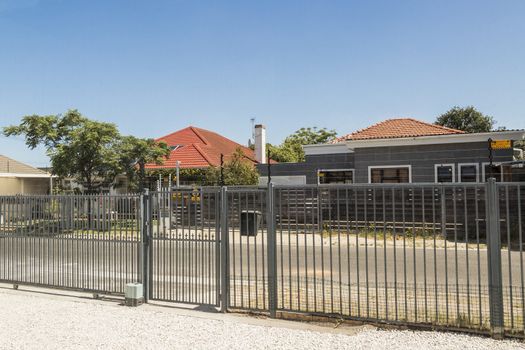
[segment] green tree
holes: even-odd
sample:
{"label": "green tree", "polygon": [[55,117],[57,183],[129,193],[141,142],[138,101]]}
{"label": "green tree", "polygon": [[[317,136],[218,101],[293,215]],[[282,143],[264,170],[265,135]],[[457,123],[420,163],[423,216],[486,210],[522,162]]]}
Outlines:
{"label": "green tree", "polygon": [[101,187],[112,183],[119,170],[119,155],[115,146],[119,140],[119,132],[114,124],[90,120],[82,115],[76,110],[70,110],[63,115],[51,115],[45,116],[33,115],[23,117],[20,125],[4,127],[3,132],[5,136],[23,135],[28,147],[33,149],[40,145],[44,146],[46,153],[50,157],[53,173],[61,177],[72,177],[86,189],[88,193],[94,192]]}
{"label": "green tree", "polygon": [[464,131],[468,133],[488,132],[492,130],[496,123],[492,117],[483,114],[477,110],[472,106],[462,108],[462,107],[455,106],[448,111],[437,118],[435,124],[447,127]]}
{"label": "green tree", "polygon": [[279,146],[267,145],[272,159],[279,162],[301,162],[305,160],[304,152],[302,146],[306,145],[321,144],[327,143],[335,139],[337,134],[335,130],[328,130],[325,128],[318,129],[317,127],[302,128],[285,138],[285,139]]}
{"label": "green tree", "polygon": [[163,164],[164,160],[169,156],[170,150],[165,142],[158,142],[152,139],[143,139],[132,136],[123,136],[118,146],[119,155],[120,171],[127,175],[130,189],[133,190],[143,191],[146,177],[145,168],[145,164],[152,163],[159,165]]}
{"label": "green tree", "polygon": [[100,188],[112,185],[116,176],[125,173],[130,179],[132,183],[143,183],[144,173],[144,164],[149,163],[161,164],[164,158],[169,155],[169,150],[165,143],[158,143],[150,139],[141,139],[131,136],[122,137],[114,124],[90,120],[82,115],[76,110],[70,110],[63,115],[51,115],[45,116],[33,115],[23,117],[19,125],[4,127],[3,132],[5,136],[23,135],[28,147],[33,149],[40,145],[44,146],[51,161],[52,173],[62,178],[71,177],[85,188],[85,192],[90,193],[97,192]]}
{"label": "green tree", "polygon": [[[228,186],[237,185],[254,185],[258,184],[259,175],[254,165],[247,159],[242,150],[238,148],[228,161],[226,161],[223,167],[224,181],[224,185]],[[219,185],[221,182],[221,171],[219,167],[209,167],[205,174],[205,185]]]}

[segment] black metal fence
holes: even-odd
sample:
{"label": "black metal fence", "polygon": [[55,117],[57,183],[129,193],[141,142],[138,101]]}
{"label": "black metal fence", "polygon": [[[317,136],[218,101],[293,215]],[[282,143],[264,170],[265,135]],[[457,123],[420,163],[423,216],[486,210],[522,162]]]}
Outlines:
{"label": "black metal fence", "polygon": [[16,284],[28,284],[59,288],[108,293],[124,293],[125,283],[142,280],[141,263],[141,217],[139,196],[134,195],[118,196],[96,195],[86,196],[24,196],[0,197],[0,281]]}
{"label": "black metal fence", "polygon": [[147,299],[219,306],[225,311],[239,309],[269,313],[272,317],[281,312],[315,314],[368,321],[428,326],[525,337],[525,299],[523,245],[525,183],[491,183],[436,184],[346,185],[197,188],[117,196],[80,196],[0,197],[0,282],[40,285],[105,293],[123,293],[126,282],[143,281]]}

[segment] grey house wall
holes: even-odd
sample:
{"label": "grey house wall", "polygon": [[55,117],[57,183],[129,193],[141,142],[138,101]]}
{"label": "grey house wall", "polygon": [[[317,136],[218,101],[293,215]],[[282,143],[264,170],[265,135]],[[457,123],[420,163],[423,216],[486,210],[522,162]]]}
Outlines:
{"label": "grey house wall", "polygon": [[[412,169],[412,182],[435,182],[435,164],[449,164],[451,163],[456,165],[456,180],[458,175],[458,163],[477,163],[479,166],[479,177],[482,173],[482,163],[489,161],[489,156],[488,147],[486,142],[472,143],[443,144],[427,145],[365,148],[355,149],[355,176],[356,182],[363,183],[368,182],[368,166],[396,165],[411,165]],[[494,151],[494,162],[510,161],[514,158],[512,149],[506,150],[498,150]]]}
{"label": "grey house wall", "polygon": [[[354,153],[346,153],[344,154],[338,154],[316,155],[306,156],[306,161],[301,163],[282,163],[271,165],[271,176],[291,176],[306,175],[306,184],[317,184],[317,171],[320,169],[354,169]],[[260,176],[268,176],[267,168],[267,164],[257,166]]]}
{"label": "grey house wall", "polygon": [[[353,153],[317,155],[307,156],[305,163],[284,163],[272,165],[271,170],[272,176],[306,175],[307,184],[317,184],[317,169],[355,169],[354,178],[355,183],[368,183],[368,166],[381,166],[412,165],[412,182],[435,182],[435,164],[455,164],[456,176],[457,180],[459,163],[477,163],[479,167],[479,176],[481,181],[482,169],[482,163],[488,162],[488,151],[486,142],[479,142],[475,143],[464,143],[406,146],[359,148]],[[513,150],[494,150],[494,162],[513,161]],[[261,176],[267,176],[267,165],[259,165],[258,169]]]}

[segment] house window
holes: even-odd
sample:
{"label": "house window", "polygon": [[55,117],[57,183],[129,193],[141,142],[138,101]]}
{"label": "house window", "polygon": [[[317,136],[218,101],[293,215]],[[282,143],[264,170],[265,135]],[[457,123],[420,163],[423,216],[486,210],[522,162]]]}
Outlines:
{"label": "house window", "polygon": [[436,164],[435,167],[435,182],[440,183],[450,183],[455,182],[455,168],[454,164]]}
{"label": "house window", "polygon": [[476,163],[465,163],[463,164],[459,164],[459,181],[462,182],[478,182],[478,164]]}
{"label": "house window", "polygon": [[353,169],[330,169],[326,170],[318,170],[318,184],[349,184],[353,183],[354,171]]}
{"label": "house window", "polygon": [[483,163],[482,166],[482,181],[484,182],[488,181],[488,180],[491,176],[495,178],[497,182],[503,181],[503,169],[502,165],[493,165],[492,169],[491,170],[490,163]]}
{"label": "house window", "polygon": [[408,166],[373,166],[369,167],[369,183],[411,183],[411,167],[407,165]]}

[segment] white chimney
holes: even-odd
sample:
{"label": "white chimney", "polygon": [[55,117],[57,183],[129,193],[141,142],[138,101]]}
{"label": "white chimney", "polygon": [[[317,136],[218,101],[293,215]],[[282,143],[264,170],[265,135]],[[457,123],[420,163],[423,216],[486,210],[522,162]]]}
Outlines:
{"label": "white chimney", "polygon": [[255,157],[258,162],[262,164],[266,163],[266,130],[264,125],[260,124],[256,125],[255,126]]}

